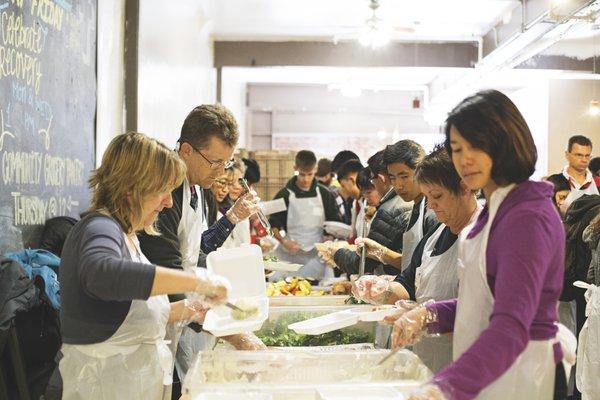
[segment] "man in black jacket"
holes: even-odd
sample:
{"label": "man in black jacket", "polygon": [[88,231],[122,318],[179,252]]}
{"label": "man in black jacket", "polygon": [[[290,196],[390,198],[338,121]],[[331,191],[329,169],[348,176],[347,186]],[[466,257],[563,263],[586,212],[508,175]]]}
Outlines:
{"label": "man in black jacket", "polygon": [[[400,198],[394,190],[388,178],[386,169],[383,160],[383,150],[369,158],[368,165],[372,175],[371,179],[376,189],[382,196],[376,212],[372,219],[367,237],[397,252],[402,252],[402,235],[406,228],[411,207]],[[358,273],[360,260],[360,256],[354,251],[345,248],[337,249],[331,248],[325,251],[331,253],[323,255],[325,259],[332,257],[335,265],[348,274]],[[383,273],[383,263],[369,258],[365,260],[365,271],[369,273]]]}

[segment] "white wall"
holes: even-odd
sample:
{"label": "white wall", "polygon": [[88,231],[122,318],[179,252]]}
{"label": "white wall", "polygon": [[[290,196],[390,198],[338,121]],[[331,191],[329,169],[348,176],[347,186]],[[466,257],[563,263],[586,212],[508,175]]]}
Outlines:
{"label": "white wall", "polygon": [[186,115],[196,106],[205,103],[214,103],[216,96],[216,75],[213,65],[212,25],[208,16],[210,11],[206,1],[190,0],[178,0],[176,4],[165,6],[164,1],[154,0],[142,0],[140,4],[138,71],[138,130],[162,141],[170,147],[174,146]]}
{"label": "white wall", "polygon": [[536,81],[530,85],[507,94],[522,113],[529,127],[536,145],[538,154],[538,158],[536,166],[536,170],[533,176],[534,179],[541,179],[548,174],[548,146],[549,98],[548,81]]}
{"label": "white wall", "polygon": [[593,156],[600,156],[600,116],[591,116],[588,112],[589,103],[595,93],[596,99],[600,98],[600,81],[584,80],[568,80],[551,80],[549,84],[549,121],[548,172],[553,173],[560,172],[566,163],[564,155],[569,137],[576,134],[581,134],[590,138],[594,144]]}
{"label": "white wall", "polygon": [[125,0],[103,0],[98,2],[97,45],[97,108],[96,131],[96,166],[100,165],[102,155],[108,144],[113,137],[123,132],[124,126],[124,33],[125,7]]}

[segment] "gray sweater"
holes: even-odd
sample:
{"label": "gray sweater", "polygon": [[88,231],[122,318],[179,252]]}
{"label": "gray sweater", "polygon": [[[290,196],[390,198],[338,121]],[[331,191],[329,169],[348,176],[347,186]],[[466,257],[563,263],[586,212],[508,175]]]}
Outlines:
{"label": "gray sweater", "polygon": [[114,334],[126,317],[133,299],[147,299],[150,295],[155,273],[155,266],[132,261],[120,225],[112,218],[103,214],[93,213],[86,216],[73,227],[64,244],[59,272],[59,280],[61,287],[61,331],[63,343],[72,344],[92,344],[104,341]]}

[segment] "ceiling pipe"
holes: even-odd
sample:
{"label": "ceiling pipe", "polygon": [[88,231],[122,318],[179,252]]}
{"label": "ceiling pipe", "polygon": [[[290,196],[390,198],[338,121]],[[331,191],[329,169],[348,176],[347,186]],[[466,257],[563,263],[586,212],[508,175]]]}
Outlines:
{"label": "ceiling pipe", "polygon": [[456,81],[438,94],[432,94],[431,101],[427,106],[430,115],[436,115],[430,118],[430,122],[438,120],[454,105],[477,89],[479,83],[488,75],[499,70],[512,68],[546,49],[558,41],[581,19],[581,14],[589,10],[593,14],[592,8],[600,3],[600,0],[588,0],[558,20],[551,20],[550,17],[556,17],[552,10],[546,11],[529,23],[525,23],[526,19],[525,9],[522,14],[522,25],[521,30],[503,43],[480,61],[474,70]]}

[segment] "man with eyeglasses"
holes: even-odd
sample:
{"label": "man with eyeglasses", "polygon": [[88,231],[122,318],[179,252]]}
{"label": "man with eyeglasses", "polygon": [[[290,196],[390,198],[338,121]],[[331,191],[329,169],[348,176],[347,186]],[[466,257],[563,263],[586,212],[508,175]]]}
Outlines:
{"label": "man with eyeglasses", "polygon": [[[203,232],[211,230],[210,234],[223,236],[222,243],[238,222],[249,217],[258,210],[258,199],[253,193],[247,193],[239,198],[222,219],[209,228],[207,222],[207,207],[204,194],[224,171],[233,164],[232,157],[239,138],[238,125],[230,111],[220,105],[202,105],[193,109],[186,118],[182,127],[176,150],[186,165],[187,171],[183,184],[172,192],[173,206],[160,212],[156,224],[160,235],[152,236],[143,232],[138,235],[143,253],[153,263],[196,273],[197,268],[206,266],[206,256],[201,249],[201,239]],[[176,359],[177,373],[182,380],[196,353],[211,342],[212,338],[198,326],[185,327],[179,343]],[[250,350],[265,347],[252,333],[223,337],[238,349]],[[171,301],[184,299],[182,297]]]}
{"label": "man with eyeglasses", "polygon": [[573,201],[585,194],[591,195],[595,194],[599,194],[593,175],[588,167],[591,159],[592,149],[592,143],[590,139],[582,135],[576,135],[569,138],[567,149],[565,153],[565,157],[568,163],[561,173],[552,175],[554,179],[562,179],[570,186],[570,192],[563,204],[564,212]]}

